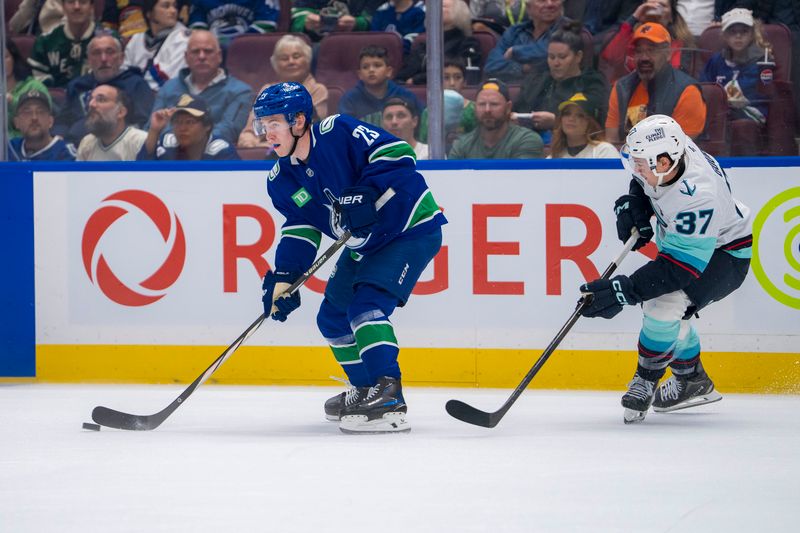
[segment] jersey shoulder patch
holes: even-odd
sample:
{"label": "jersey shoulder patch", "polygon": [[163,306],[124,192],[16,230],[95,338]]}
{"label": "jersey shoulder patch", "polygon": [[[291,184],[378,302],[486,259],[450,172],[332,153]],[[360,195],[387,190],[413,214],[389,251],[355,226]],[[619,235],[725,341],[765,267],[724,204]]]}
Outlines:
{"label": "jersey shoulder patch", "polygon": [[178,144],[176,136],[172,133],[168,133],[163,136],[162,146],[165,148],[177,148]]}
{"label": "jersey shoulder patch", "polygon": [[276,161],[276,162],[273,167],[269,172],[267,177],[269,181],[273,181],[278,175],[280,171],[280,161]]}
{"label": "jersey shoulder patch", "polygon": [[333,130],[335,123],[336,118],[340,116],[340,114],[336,114],[328,117],[322,120],[319,124],[319,131],[321,135],[323,135]]}

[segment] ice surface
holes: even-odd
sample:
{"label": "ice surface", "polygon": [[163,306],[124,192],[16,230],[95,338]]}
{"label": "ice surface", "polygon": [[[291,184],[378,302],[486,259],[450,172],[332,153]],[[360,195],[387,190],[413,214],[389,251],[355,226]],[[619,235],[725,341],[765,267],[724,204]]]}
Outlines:
{"label": "ice surface", "polygon": [[676,413],[650,415],[642,425],[624,426],[618,393],[527,391],[495,430],[473,427],[450,418],[443,408],[448,399],[457,398],[489,411],[499,407],[511,391],[406,388],[412,432],[408,435],[345,435],[323,417],[322,404],[337,388],[203,386],[159,428],[152,432],[86,431],[81,429],[96,404],[144,415],[161,410],[183,390],[184,386],[147,386],[0,384],[0,532],[174,532],[319,531],[442,532],[571,531],[610,532],[797,532],[800,528],[800,396],[725,395],[722,402]]}

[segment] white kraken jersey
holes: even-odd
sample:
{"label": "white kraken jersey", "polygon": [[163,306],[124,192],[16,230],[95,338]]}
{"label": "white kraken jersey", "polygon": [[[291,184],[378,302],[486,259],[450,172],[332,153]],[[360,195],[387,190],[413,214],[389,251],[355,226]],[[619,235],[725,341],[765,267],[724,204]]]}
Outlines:
{"label": "white kraken jersey", "polygon": [[702,272],[716,249],[720,248],[737,257],[750,257],[752,239],[751,216],[750,209],[733,197],[730,184],[725,173],[714,158],[704,152],[691,140],[687,140],[685,161],[686,167],[680,179],[668,186],[652,187],[643,179],[632,172],[632,163],[623,156],[623,164],[635,176],[650,199],[658,221],[656,235],[656,243],[660,251],[696,272]]}

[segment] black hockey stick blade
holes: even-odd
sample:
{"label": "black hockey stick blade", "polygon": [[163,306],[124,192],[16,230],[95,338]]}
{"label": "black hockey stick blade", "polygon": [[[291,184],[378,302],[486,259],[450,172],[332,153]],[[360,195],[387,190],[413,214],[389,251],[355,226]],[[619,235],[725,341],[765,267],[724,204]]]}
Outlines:
{"label": "black hockey stick blade", "polygon": [[490,428],[495,427],[503,416],[498,417],[495,413],[489,413],[473,407],[459,400],[449,400],[445,406],[447,413],[459,420],[474,425]]}
{"label": "black hockey stick blade", "polygon": [[[488,428],[494,428],[520,396],[578,320],[582,308],[589,303],[591,295],[581,298],[576,308],[545,350],[502,406],[497,411],[491,412],[482,411],[458,400],[449,400],[445,406],[447,412],[456,419],[470,424]],[[608,279],[613,273],[634,245],[640,235],[635,230],[625,244],[624,248],[602,274],[601,279]]]}

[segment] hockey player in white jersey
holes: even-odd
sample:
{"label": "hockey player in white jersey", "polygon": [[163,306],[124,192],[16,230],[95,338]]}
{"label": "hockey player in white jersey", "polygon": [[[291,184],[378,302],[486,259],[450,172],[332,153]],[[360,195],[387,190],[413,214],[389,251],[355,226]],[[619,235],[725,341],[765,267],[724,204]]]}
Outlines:
{"label": "hockey player in white jersey", "polygon": [[[596,280],[581,286],[581,292],[592,295],[582,311],[582,316],[611,318],[620,312],[623,305],[642,305],[644,316],[639,338],[637,370],[622,399],[625,423],[643,421],[651,404],[656,412],[666,412],[722,400],[700,361],[700,340],[690,319],[698,310],[725,297],[741,286],[749,268],[752,240],[750,210],[734,198],[726,175],[714,158],[705,153],[687,136],[673,119],[664,115],[653,115],[639,122],[629,133],[621,152],[623,166],[633,174],[629,193],[619,198],[615,205],[619,238],[625,242],[635,227],[641,236],[633,249],[643,247],[654,235],[650,220],[655,215],[658,256],[629,276],[617,276],[607,280]],[[673,376],[656,388],[669,365]]]}

